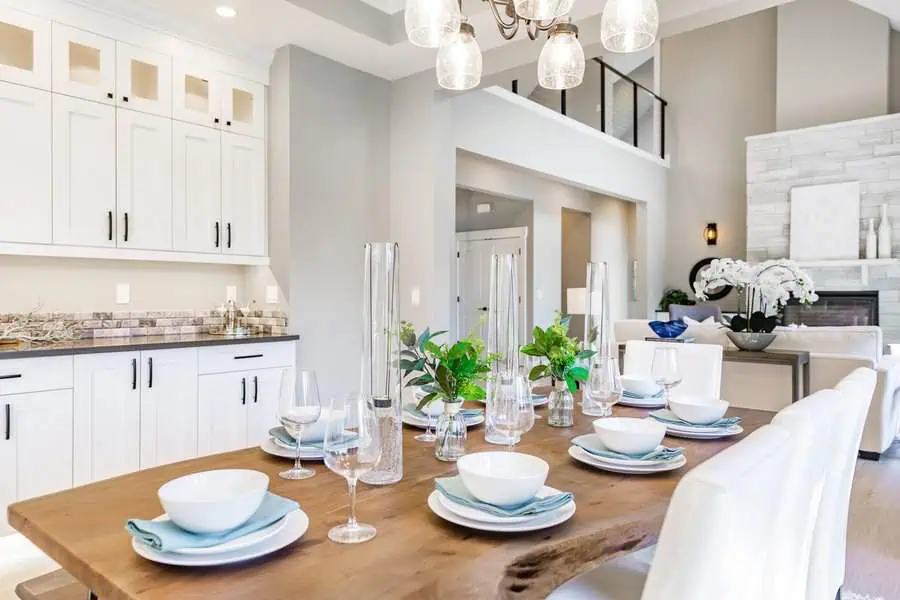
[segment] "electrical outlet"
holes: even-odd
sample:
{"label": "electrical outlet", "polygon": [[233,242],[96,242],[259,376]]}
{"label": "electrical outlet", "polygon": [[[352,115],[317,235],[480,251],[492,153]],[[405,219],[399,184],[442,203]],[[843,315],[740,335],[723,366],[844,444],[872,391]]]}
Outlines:
{"label": "electrical outlet", "polygon": [[266,286],[266,304],[278,304],[279,292],[278,286],[274,285]]}
{"label": "electrical outlet", "polygon": [[116,304],[122,305],[126,305],[130,303],[130,285],[127,283],[121,283],[116,285]]}
{"label": "electrical outlet", "polygon": [[237,286],[230,285],[226,287],[225,293],[226,295],[226,301],[230,300],[237,303]]}

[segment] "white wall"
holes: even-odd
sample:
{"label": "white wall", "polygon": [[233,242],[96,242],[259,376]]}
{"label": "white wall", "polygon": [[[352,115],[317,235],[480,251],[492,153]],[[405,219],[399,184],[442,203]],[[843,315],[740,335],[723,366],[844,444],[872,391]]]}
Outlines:
{"label": "white wall", "polygon": [[890,24],[887,18],[847,0],[797,0],[778,7],[777,130],[787,130],[886,114],[888,109]]}

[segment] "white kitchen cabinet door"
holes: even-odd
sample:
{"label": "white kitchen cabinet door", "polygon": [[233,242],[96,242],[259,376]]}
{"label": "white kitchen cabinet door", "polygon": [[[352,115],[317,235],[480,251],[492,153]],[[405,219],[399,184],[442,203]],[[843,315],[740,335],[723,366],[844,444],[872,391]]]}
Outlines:
{"label": "white kitchen cabinet door", "polygon": [[287,369],[270,369],[247,372],[248,382],[248,446],[254,446],[259,445],[270,437],[268,431],[279,424],[277,413],[283,372],[292,380],[293,376],[293,368]]}
{"label": "white kitchen cabinet door", "polygon": [[174,192],[173,199],[174,215],[173,219],[174,249],[187,252],[220,253],[225,239],[225,232],[221,221],[222,199],[221,133],[208,128],[174,121]]}
{"label": "white kitchen cabinet door", "polygon": [[172,136],[172,120],[167,118],[119,108],[117,112],[117,198],[118,226],[117,246],[121,248],[152,250],[171,250],[173,245]]}
{"label": "white kitchen cabinet door", "polygon": [[115,108],[66,96],[54,95],[52,99],[53,109],[53,242],[62,244],[108,247],[115,247],[116,171],[116,121]]}
{"label": "white kitchen cabinet door", "polygon": [[51,25],[49,21],[6,7],[0,7],[0,80],[46,90],[50,90],[51,80]]}
{"label": "white kitchen cabinet door", "polygon": [[261,138],[265,138],[266,124],[266,108],[265,87],[261,84],[229,76],[224,78],[223,93],[224,130],[240,134]]}
{"label": "white kitchen cabinet door", "polygon": [[197,348],[151,351],[141,352],[141,403],[140,468],[144,469],[197,457],[198,433],[198,393]]}
{"label": "white kitchen cabinet door", "polygon": [[204,456],[242,449],[248,447],[247,430],[247,402],[250,391],[247,372],[239,372],[199,376],[198,445],[198,456]]}
{"label": "white kitchen cabinet door", "polygon": [[225,240],[223,252],[229,254],[262,256],[266,254],[266,188],[265,143],[261,139],[224,132],[222,136],[222,217],[225,224]]}
{"label": "white kitchen cabinet door", "polygon": [[223,117],[223,76],[217,72],[192,66],[176,59],[173,64],[173,117],[178,120],[217,129],[221,128]]}
{"label": "white kitchen cabinet door", "polygon": [[47,244],[52,241],[51,132],[51,94],[46,91],[0,82],[0,181],[0,242],[42,243]]}
{"label": "white kitchen cabinet door", "polygon": [[106,104],[115,104],[116,80],[116,42],[112,39],[54,22],[52,26],[52,90],[57,93],[64,94]]}
{"label": "white kitchen cabinet door", "polygon": [[6,396],[0,399],[0,508],[0,535],[11,532],[6,523],[6,507],[11,503],[71,488],[73,484],[73,401],[72,390],[59,390]]}
{"label": "white kitchen cabinet door", "polygon": [[117,69],[116,73],[117,95],[117,106],[170,118],[172,114],[172,61],[170,57],[122,42],[116,42]]}
{"label": "white kitchen cabinet door", "polygon": [[140,466],[140,380],[141,376],[140,353],[110,353],[74,356],[74,429],[77,433],[74,448],[74,482],[76,486],[137,471]]}

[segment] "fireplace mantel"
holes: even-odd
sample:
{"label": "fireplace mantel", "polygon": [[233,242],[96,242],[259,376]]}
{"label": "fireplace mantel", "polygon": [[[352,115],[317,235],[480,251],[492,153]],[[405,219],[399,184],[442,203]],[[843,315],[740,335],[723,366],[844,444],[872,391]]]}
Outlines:
{"label": "fireplace mantel", "polygon": [[864,287],[869,285],[869,267],[900,265],[900,259],[888,258],[884,259],[857,259],[835,260],[805,261],[797,262],[801,268],[812,268],[817,269],[858,267],[860,270],[860,283]]}

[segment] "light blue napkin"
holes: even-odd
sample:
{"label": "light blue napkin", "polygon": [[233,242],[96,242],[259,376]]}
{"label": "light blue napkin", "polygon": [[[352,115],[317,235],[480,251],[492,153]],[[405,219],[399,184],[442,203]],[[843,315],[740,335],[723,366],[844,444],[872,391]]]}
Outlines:
{"label": "light blue napkin", "polygon": [[605,447],[599,447],[594,445],[588,436],[581,436],[572,440],[572,444],[582,449],[586,452],[596,457],[623,460],[646,461],[670,461],[675,460],[683,455],[684,449],[680,447],[675,448],[671,448],[663,446],[657,448],[648,453],[642,454],[627,454],[616,452]]}
{"label": "light blue napkin", "polygon": [[679,418],[675,413],[670,410],[661,409],[649,413],[649,416],[662,423],[697,428],[703,428],[726,429],[741,424],[742,420],[740,417],[723,418],[709,424],[700,424],[687,422]]}
{"label": "light blue napkin", "polygon": [[268,492],[259,508],[246,523],[228,532],[215,534],[200,534],[189,532],[180,528],[171,521],[157,521],[134,519],[129,519],[126,524],[126,531],[132,536],[159,552],[166,552],[188,548],[205,548],[231,541],[269,526],[278,521],[289,513],[299,508],[299,503]]}
{"label": "light blue napkin", "polygon": [[[297,444],[296,439],[288,433],[283,426],[278,426],[269,430],[269,435],[277,439],[292,448],[296,448]],[[300,445],[304,448],[323,449],[324,441],[319,441],[315,442],[307,442]]]}
{"label": "light blue napkin", "polygon": [[623,389],[622,394],[623,398],[634,399],[643,399],[662,398],[664,395],[664,390],[660,389],[659,391],[654,394],[650,395],[646,395]]}
{"label": "light blue napkin", "polygon": [[[407,413],[419,419],[427,421],[430,418],[436,422],[438,415],[430,417],[425,412],[418,410],[414,404],[408,404],[403,407]],[[485,411],[482,409],[463,409],[458,412],[465,420],[470,420],[483,415]]]}
{"label": "light blue napkin", "polygon": [[476,498],[467,490],[460,476],[449,478],[435,478],[436,489],[447,498],[458,504],[484,512],[497,517],[508,517],[535,516],[555,510],[569,503],[574,499],[574,495],[570,493],[561,493],[545,498],[539,499],[535,498],[521,505],[504,507],[492,505],[481,501]]}

